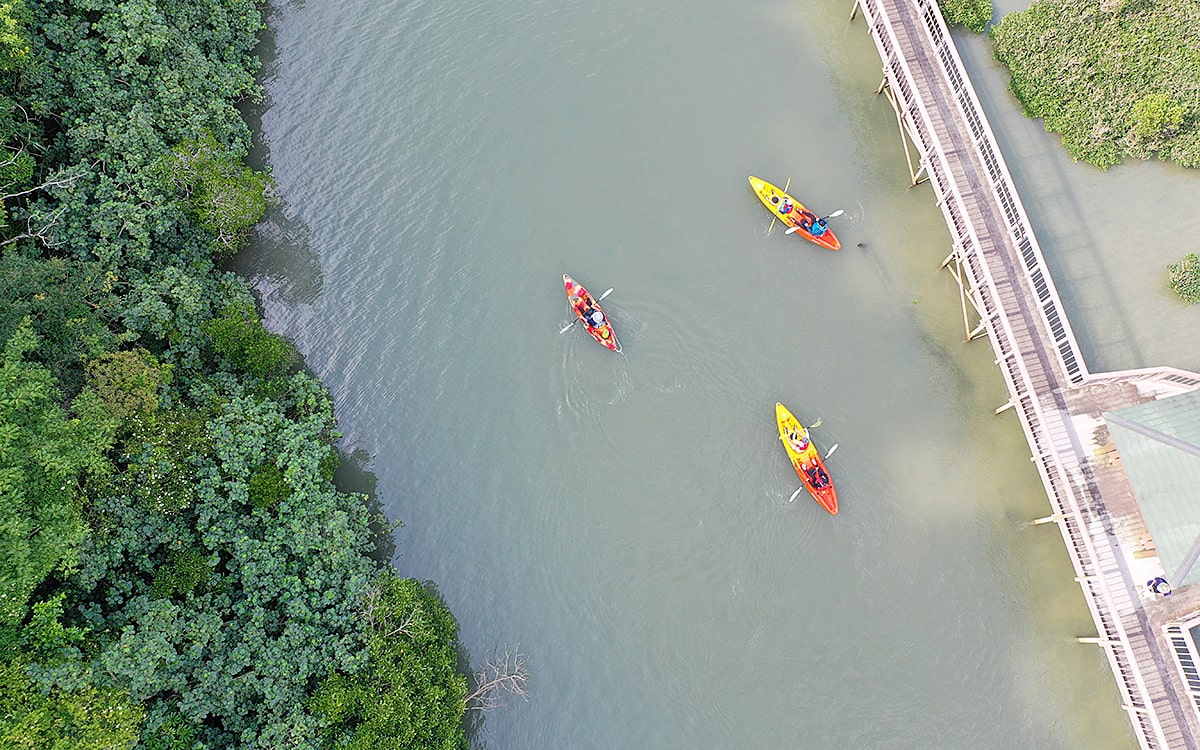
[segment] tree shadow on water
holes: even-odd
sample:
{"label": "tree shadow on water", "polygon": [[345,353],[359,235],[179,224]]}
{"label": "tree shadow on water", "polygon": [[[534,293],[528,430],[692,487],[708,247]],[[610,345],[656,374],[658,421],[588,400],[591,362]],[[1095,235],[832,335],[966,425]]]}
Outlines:
{"label": "tree shadow on water", "polygon": [[340,492],[361,494],[366,500],[371,518],[370,528],[373,545],[370,557],[382,565],[389,565],[396,552],[395,529],[402,524],[390,520],[384,512],[377,493],[378,478],[370,468],[373,458],[366,450],[360,448],[349,452],[341,452],[341,461],[334,473],[333,482]]}

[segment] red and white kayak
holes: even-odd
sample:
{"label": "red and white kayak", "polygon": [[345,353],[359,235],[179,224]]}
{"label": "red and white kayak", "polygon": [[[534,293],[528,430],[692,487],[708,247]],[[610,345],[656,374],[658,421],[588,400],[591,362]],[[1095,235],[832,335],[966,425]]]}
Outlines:
{"label": "red and white kayak", "polygon": [[598,342],[610,350],[620,352],[621,348],[610,322],[597,301],[584,287],[568,275],[564,273],[563,278],[565,290],[572,309],[592,337]]}

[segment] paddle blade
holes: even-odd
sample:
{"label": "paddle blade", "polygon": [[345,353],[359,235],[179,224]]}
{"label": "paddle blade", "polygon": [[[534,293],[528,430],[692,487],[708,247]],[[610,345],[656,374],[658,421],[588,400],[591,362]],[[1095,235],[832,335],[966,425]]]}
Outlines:
{"label": "paddle blade", "polygon": [[790,503],[794,502],[796,498],[801,492],[805,490],[804,486],[799,487],[791,496],[788,501]]}
{"label": "paddle blade", "polygon": [[845,213],[844,210],[840,209],[826,216],[825,218],[835,218]]}
{"label": "paddle blade", "polygon": [[576,319],[568,323],[560,329],[559,333],[561,334],[572,328],[577,321],[578,323],[578,317]]}
{"label": "paddle blade", "polygon": [[825,459],[828,459],[838,448],[839,444],[835,443],[830,449],[826,455],[825,454]]}
{"label": "paddle blade", "polygon": [[604,292],[598,299],[598,301],[599,301],[604,299],[611,294],[614,290],[613,288],[610,288]]}
{"label": "paddle blade", "polygon": [[795,232],[800,228],[798,227],[791,227],[785,231],[785,234],[791,234]]}
{"label": "paddle blade", "polygon": [[818,418],[808,429],[814,429],[818,427],[822,424],[822,418]]}

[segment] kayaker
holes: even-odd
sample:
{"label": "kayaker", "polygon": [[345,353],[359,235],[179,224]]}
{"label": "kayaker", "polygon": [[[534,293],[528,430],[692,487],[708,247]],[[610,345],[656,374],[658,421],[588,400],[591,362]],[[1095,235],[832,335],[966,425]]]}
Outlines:
{"label": "kayaker", "polygon": [[823,469],[818,468],[817,472],[818,476],[818,481],[817,488],[823,488],[829,485],[829,478],[827,473]]}
{"label": "kayaker", "polygon": [[785,197],[782,202],[779,208],[779,212],[781,215],[785,215],[791,211],[794,206],[792,202],[789,198]]}
{"label": "kayaker", "polygon": [[812,486],[816,489],[821,489],[828,485],[829,479],[828,474],[814,464],[809,467],[806,472]]}
{"label": "kayaker", "polygon": [[826,220],[823,218],[818,218],[812,222],[809,231],[814,237],[819,237],[826,233],[828,228]]}
{"label": "kayaker", "polygon": [[590,315],[590,322],[593,327],[597,327],[601,326],[604,322],[604,317],[602,312],[598,310],[594,310]]}

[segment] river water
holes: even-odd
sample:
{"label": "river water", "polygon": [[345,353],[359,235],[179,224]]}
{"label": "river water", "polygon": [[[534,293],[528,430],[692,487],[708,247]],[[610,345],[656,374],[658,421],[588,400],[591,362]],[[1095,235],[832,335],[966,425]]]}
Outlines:
{"label": "river water", "polygon": [[[848,22],[849,3],[772,0],[541,1],[535,0],[276,2],[263,48],[268,99],[252,116],[281,199],[237,264],[262,293],[268,325],[292,337],[333,394],[346,444],[369,474],[356,478],[397,522],[395,562],[402,574],[432,581],[456,615],[472,666],[511,648],[529,655],[529,701],[514,699],[471,723],[476,748],[1128,748],[1136,746],[1102,652],[1073,640],[1095,632],[1056,528],[1027,524],[1049,509],[1016,416],[992,414],[1008,397],[986,341],[966,342],[962,306],[951,275],[938,269],[950,238],[927,185],[911,189],[892,110],[875,95],[881,65],[861,21]],[[783,401],[813,430],[839,490],[842,514],[832,518],[806,496],[787,502],[799,483],[775,435],[774,402]],[[847,211],[832,222],[845,247],[836,254],[782,233],[748,189],[748,174],[783,185],[818,212]],[[602,293],[625,353],[604,350],[568,322],[561,273]],[[1087,341],[1116,363],[1123,356],[1098,335]]]}

